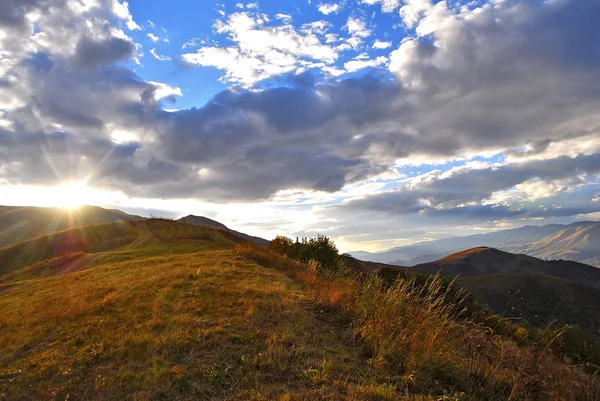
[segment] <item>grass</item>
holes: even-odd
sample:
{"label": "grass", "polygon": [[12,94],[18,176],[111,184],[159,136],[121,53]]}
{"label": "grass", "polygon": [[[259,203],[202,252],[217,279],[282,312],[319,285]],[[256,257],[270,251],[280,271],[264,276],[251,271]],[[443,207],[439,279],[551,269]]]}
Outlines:
{"label": "grass", "polygon": [[[166,221],[153,220],[127,224],[132,233],[124,245],[102,249],[103,234],[90,234],[92,253],[57,255],[47,251],[48,258],[22,267],[22,258],[5,270],[5,284],[0,291],[0,399],[193,400],[197,399],[252,400],[589,400],[599,399],[596,378],[555,358],[547,351],[532,347],[522,347],[484,328],[457,318],[460,308],[443,303],[444,290],[435,277],[419,291],[406,280],[385,286],[375,275],[364,275],[343,266],[336,271],[324,271],[314,262],[303,264],[256,245],[241,242],[221,231]],[[72,271],[59,267],[87,257],[91,263]],[[37,244],[49,244],[58,239],[47,238]],[[96,230],[119,230],[100,226]]]}
{"label": "grass", "polygon": [[423,286],[414,286],[411,280],[399,279],[392,286],[387,285],[376,275],[366,274],[341,266],[335,271],[320,271],[315,265],[306,267],[272,251],[247,245],[237,247],[239,252],[265,266],[284,270],[307,286],[321,305],[344,312],[348,316],[355,333],[364,343],[365,352],[380,375],[387,377],[390,383],[400,388],[408,388],[412,394],[423,394],[479,400],[600,400],[600,388],[597,376],[585,373],[581,367],[567,364],[552,355],[550,346],[555,337],[530,346],[519,346],[516,341],[495,333],[493,328],[471,322],[462,318],[459,305],[446,303],[447,291],[440,278],[434,276]]}
{"label": "grass", "polygon": [[[216,230],[191,228],[174,222],[153,221],[153,236],[136,237],[129,245],[102,253],[103,257],[84,269],[57,275],[36,275],[5,288],[0,297],[0,399],[212,399],[252,400],[279,399],[395,399],[404,390],[393,385],[371,365],[344,316],[319,307],[309,291],[284,272],[262,267],[233,251],[235,244]],[[39,262],[23,270],[42,270]],[[46,260],[46,268],[61,261]],[[198,239],[201,233],[210,235]]]}

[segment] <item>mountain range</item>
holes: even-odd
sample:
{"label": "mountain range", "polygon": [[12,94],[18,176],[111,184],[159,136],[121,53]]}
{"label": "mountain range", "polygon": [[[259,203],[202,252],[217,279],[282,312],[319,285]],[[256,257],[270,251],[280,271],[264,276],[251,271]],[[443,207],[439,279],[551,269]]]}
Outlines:
{"label": "mountain range", "polygon": [[600,222],[584,221],[567,225],[553,224],[541,226],[529,226],[483,234],[450,238],[433,241],[421,242],[374,253],[361,251],[349,252],[352,256],[364,260],[406,266],[437,260],[456,252],[466,249],[482,246],[495,248],[513,253],[522,253],[546,260],[555,260],[562,259],[574,261],[600,267]]}

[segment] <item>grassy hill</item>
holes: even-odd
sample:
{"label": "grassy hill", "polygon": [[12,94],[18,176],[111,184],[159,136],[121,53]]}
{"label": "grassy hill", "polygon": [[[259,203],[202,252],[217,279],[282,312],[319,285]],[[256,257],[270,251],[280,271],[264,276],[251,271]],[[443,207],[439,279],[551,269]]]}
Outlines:
{"label": "grassy hill", "polygon": [[109,210],[92,206],[82,206],[73,210],[58,208],[9,206],[0,206],[0,248],[9,244],[33,238],[53,232],[65,230],[69,228],[131,220],[138,220],[142,217],[130,215],[117,210]]}
{"label": "grassy hill", "polygon": [[[377,276],[348,268],[341,262],[327,270],[313,262],[304,265],[276,251],[248,243],[226,231],[163,220],[153,219],[73,229],[3,248],[0,297],[0,399],[190,400],[195,399],[261,400],[518,400],[591,400],[600,398],[600,388],[593,376],[554,357],[544,338],[534,344],[521,345],[489,328],[465,320],[445,303],[437,278],[417,292],[409,280],[399,280],[392,286],[385,286]],[[86,262],[71,268],[64,268],[79,260]]]}

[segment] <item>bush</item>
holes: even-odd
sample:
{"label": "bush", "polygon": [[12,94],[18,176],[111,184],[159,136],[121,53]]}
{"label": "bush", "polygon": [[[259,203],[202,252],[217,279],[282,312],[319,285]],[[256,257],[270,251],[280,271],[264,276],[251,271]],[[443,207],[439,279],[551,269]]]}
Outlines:
{"label": "bush", "polygon": [[314,260],[319,263],[320,267],[326,269],[336,269],[339,265],[339,256],[337,246],[327,236],[319,235],[311,239],[303,238],[301,242],[298,240],[294,243],[291,239],[283,236],[278,236],[269,244],[269,249],[273,251],[304,263]]}

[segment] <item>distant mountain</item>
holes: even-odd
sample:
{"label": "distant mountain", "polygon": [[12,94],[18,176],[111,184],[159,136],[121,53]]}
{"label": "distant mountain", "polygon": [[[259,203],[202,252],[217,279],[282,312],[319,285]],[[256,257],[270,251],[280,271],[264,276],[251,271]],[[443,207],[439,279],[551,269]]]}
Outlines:
{"label": "distant mountain", "polygon": [[262,246],[267,246],[270,242],[270,241],[259,237],[253,236],[230,229],[222,223],[216,221],[202,216],[189,215],[176,220],[181,223],[196,225],[204,227],[214,228],[224,230],[232,233],[244,239],[255,243]]}
{"label": "distant mountain", "polygon": [[565,324],[576,324],[596,334],[600,334],[600,269],[595,267],[572,261],[546,261],[526,255],[514,254],[487,247],[478,247],[453,254],[439,260],[406,268],[410,271],[423,273],[434,274],[439,272],[443,275],[458,275],[458,285],[463,286],[478,300],[491,306],[496,312],[509,318],[525,320],[538,327],[545,327],[555,321]]}
{"label": "distant mountain", "polygon": [[416,243],[412,245],[394,248],[383,252],[372,253],[359,251],[350,253],[355,257],[364,260],[401,265],[414,265],[425,262],[439,259],[463,249],[484,246],[491,247],[514,253],[524,253],[544,260],[561,259],[566,259],[600,267],[600,222],[579,222],[568,225],[553,224],[541,226],[526,226],[519,228],[462,237],[454,237],[441,240]]}
{"label": "distant mountain", "polygon": [[111,210],[93,206],[84,206],[71,210],[60,208],[34,207],[0,206],[0,248],[13,243],[64,230],[71,228],[122,221],[144,219],[141,217],[127,214],[118,210]]}

